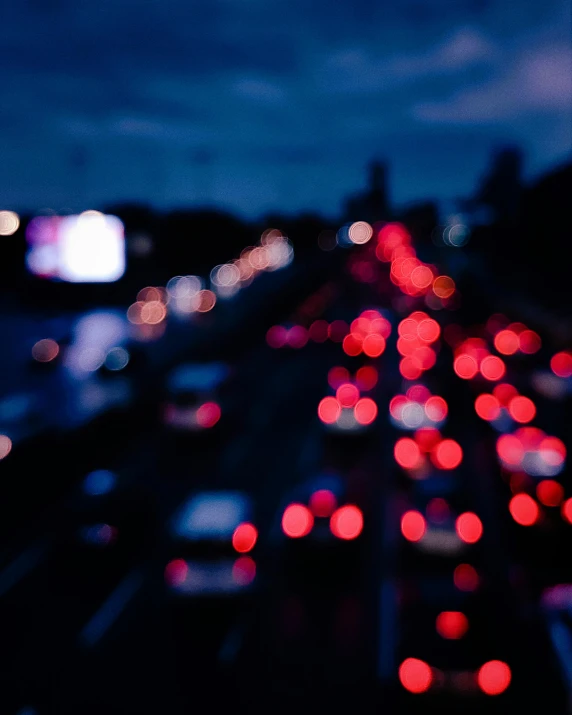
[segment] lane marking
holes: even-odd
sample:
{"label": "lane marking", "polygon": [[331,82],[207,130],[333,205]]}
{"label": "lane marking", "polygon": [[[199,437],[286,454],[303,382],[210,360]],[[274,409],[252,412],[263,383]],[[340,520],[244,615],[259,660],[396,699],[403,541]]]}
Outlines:
{"label": "lane marking", "polygon": [[42,562],[50,547],[49,542],[39,542],[23,552],[0,573],[0,598],[4,595],[17,584],[27,575]]}
{"label": "lane marking", "polygon": [[379,626],[378,677],[383,680],[392,679],[395,674],[395,655],[396,629],[398,617],[397,608],[397,597],[395,585],[392,581],[387,580],[382,583],[380,591],[379,616]]}
{"label": "lane marking", "polygon": [[244,619],[231,628],[221,646],[218,657],[219,662],[229,664],[235,661],[240,651],[244,637],[246,633],[247,627],[246,619]]}
{"label": "lane marking", "polygon": [[569,629],[558,617],[550,622],[549,627],[549,634],[554,648],[557,654],[560,666],[564,677],[566,681],[568,691],[572,690],[572,638]]}
{"label": "lane marking", "polygon": [[120,616],[129,602],[135,595],[141,587],[143,583],[143,576],[141,572],[137,571],[133,571],[125,577],[81,631],[79,637],[80,641],[87,647],[91,647],[101,640],[106,633]]}

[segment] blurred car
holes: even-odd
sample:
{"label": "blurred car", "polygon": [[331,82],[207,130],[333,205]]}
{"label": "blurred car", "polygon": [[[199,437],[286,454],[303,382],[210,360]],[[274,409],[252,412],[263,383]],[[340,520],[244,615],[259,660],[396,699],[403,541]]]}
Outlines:
{"label": "blurred car", "polygon": [[202,432],[214,427],[220,421],[224,407],[225,390],[231,371],[227,364],[220,362],[210,363],[188,363],[178,366],[167,376],[166,391],[166,398],[162,414],[162,423],[170,432],[195,433]]}
{"label": "blurred car", "polygon": [[[401,508],[400,526],[404,544],[409,546],[404,553],[404,561],[416,568],[437,573],[449,569],[450,562],[462,554],[471,553],[473,558],[478,553],[484,526],[476,513],[463,509],[464,501],[461,493],[447,492],[443,485],[446,480],[451,483],[450,477],[438,477],[421,480],[414,483],[415,489]],[[446,498],[436,494],[447,494]]]}
{"label": "blurred car", "polygon": [[362,534],[364,523],[362,510],[349,500],[345,481],[340,474],[325,473],[309,479],[292,492],[280,511],[280,534],[285,551],[286,571],[295,578],[300,577],[302,581],[329,579],[332,575],[339,581],[342,575],[350,577],[359,566],[359,561],[356,557],[356,541]]}
{"label": "blurred car", "polygon": [[217,667],[217,686],[221,683],[221,662],[225,660],[227,650],[235,651],[241,644],[241,624],[247,613],[251,612],[257,592],[257,565],[253,557],[258,537],[257,529],[252,520],[253,506],[250,497],[242,491],[198,491],[186,499],[167,525],[167,562],[164,571],[166,620],[169,625],[175,657],[175,669],[184,693],[188,690],[189,674],[207,679],[212,676],[213,668]]}
{"label": "blurred car", "polygon": [[246,493],[238,491],[203,491],[195,494],[185,501],[172,520],[169,529],[171,559],[165,569],[165,579],[170,595],[187,597],[221,597],[241,595],[252,587],[256,574],[256,565],[251,555],[258,541],[258,530],[252,522],[253,506],[250,498]]}
{"label": "blurred car", "polygon": [[378,408],[374,399],[364,394],[365,390],[360,386],[359,381],[346,380],[337,384],[334,394],[329,394],[319,402],[317,410],[327,462],[333,465],[340,465],[348,468],[362,452],[377,433]]}

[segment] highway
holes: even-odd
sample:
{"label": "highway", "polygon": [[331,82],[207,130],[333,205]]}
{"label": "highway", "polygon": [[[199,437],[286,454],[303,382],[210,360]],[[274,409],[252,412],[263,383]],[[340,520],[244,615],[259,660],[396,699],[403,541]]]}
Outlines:
{"label": "highway", "polygon": [[[507,373],[496,379],[460,376],[456,359],[473,353],[461,341],[478,336],[495,357],[495,335],[466,319],[462,300],[450,309],[404,292],[388,278],[395,265],[377,258],[373,241],[260,276],[237,296],[188,321],[167,317],[161,338],[137,344],[138,361],[122,374],[91,373],[80,380],[67,361],[54,368],[4,356],[3,401],[26,394],[36,413],[16,419],[8,407],[1,430],[13,439],[12,451],[1,461],[0,647],[2,712],[37,714],[244,712],[414,713],[517,712],[530,706],[555,714],[569,712],[571,653],[566,652],[570,615],[545,617],[541,603],[547,588],[572,581],[569,557],[572,527],[560,514],[560,502],[571,496],[567,467],[551,476],[564,487],[558,506],[540,505],[542,516],[526,527],[511,518],[509,502],[515,494],[534,494],[539,477],[499,464],[497,439],[523,425],[483,420],[475,411],[475,397],[507,382],[534,401],[537,413],[530,423],[569,447],[570,401],[566,379],[550,376],[561,394],[536,391],[538,371],[550,372],[550,359],[559,347],[537,324],[524,326],[539,333],[543,348],[532,354],[501,355]],[[259,540],[251,556],[252,587],[239,592],[174,597],[165,571],[173,556],[170,522],[189,493],[238,489],[251,497]],[[231,366],[227,402],[233,406],[210,431],[173,435],[164,422],[165,382],[170,370],[185,362],[218,360]],[[344,503],[356,506],[364,519],[356,538],[335,538],[317,516],[312,534],[290,539],[283,527],[286,506],[304,502],[312,479],[325,474],[341,480]],[[377,415],[360,430],[329,429],[317,412],[323,398],[336,394],[331,369],[345,367],[352,385],[359,368],[375,368],[377,383],[360,391],[377,405]],[[364,312],[375,310],[388,332],[381,351],[357,352],[333,334],[331,325],[344,320],[346,334]],[[439,333],[432,344],[434,364],[420,371],[403,365],[409,328],[422,322]],[[423,438],[454,441],[463,451],[458,464],[415,447]],[[47,321],[15,326],[23,335],[12,340],[24,347],[43,337],[61,338]],[[84,478],[96,469],[113,473],[115,487],[103,495],[85,493]],[[268,331],[276,325],[305,327],[297,347],[276,347]],[[459,514],[478,515],[481,531],[476,537],[455,527]],[[429,420],[428,395],[444,398],[447,418]],[[424,522],[420,533],[412,536],[402,520],[412,512]],[[327,321],[330,338],[318,337],[304,331],[317,321]],[[63,338],[85,315],[57,322]],[[130,329],[123,306],[116,312],[126,344]],[[405,394],[411,403],[395,417],[395,396]],[[23,374],[5,379],[16,362]],[[452,326],[461,326],[462,338],[453,339]],[[497,660],[488,674],[479,668]],[[404,438],[402,459],[395,445]]]}

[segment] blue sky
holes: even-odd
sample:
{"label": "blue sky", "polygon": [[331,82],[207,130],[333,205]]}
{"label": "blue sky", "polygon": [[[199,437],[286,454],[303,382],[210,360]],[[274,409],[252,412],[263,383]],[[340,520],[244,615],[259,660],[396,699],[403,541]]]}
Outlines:
{"label": "blue sky", "polygon": [[391,198],[397,205],[428,198],[446,199],[470,193],[497,146],[514,142],[524,148],[526,173],[531,178],[569,158],[572,145],[572,95],[571,0],[359,0],[340,2],[319,0],[104,0],[97,3],[72,0],[21,0],[4,10],[0,36],[5,66],[0,117],[0,207],[28,210],[98,207],[109,201],[138,200],[160,208],[213,204],[251,218],[270,211],[316,210],[335,217],[345,196],[363,187],[366,162],[375,157],[389,161]]}

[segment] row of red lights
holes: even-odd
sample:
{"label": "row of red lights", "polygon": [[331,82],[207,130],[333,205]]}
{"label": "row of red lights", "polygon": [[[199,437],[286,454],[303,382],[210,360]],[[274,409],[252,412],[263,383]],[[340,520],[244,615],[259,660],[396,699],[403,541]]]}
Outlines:
{"label": "row of red lights", "polygon": [[529,398],[519,394],[517,389],[513,386],[507,383],[502,383],[494,387],[492,394],[488,393],[483,393],[478,396],[475,401],[475,410],[477,414],[481,419],[491,422],[496,420],[502,415],[503,411],[507,412],[514,421],[523,424],[530,422],[536,417],[536,407],[533,401]]}
{"label": "row of red lights", "polygon": [[[441,330],[437,322],[421,311],[416,311],[399,323],[397,348],[402,358],[399,368],[403,378],[414,381],[435,364]],[[433,427],[423,427],[416,430],[412,438],[404,437],[397,441],[394,448],[394,456],[400,467],[413,472],[424,468],[428,457],[435,467],[447,470],[454,469],[462,463],[463,453],[461,446],[454,439],[443,439],[439,430]],[[404,256],[403,248],[409,245],[409,239],[395,230],[387,231],[387,238],[378,243],[378,259],[392,261],[391,278],[403,291],[416,296],[421,285],[415,285],[415,275],[421,276],[423,285],[428,288],[433,275],[430,267],[413,267],[413,262]],[[399,667],[399,679],[405,689],[413,693],[426,692],[443,674],[419,659],[407,658]],[[413,402],[422,405],[427,416],[431,419],[431,400],[435,401],[441,420],[446,419],[448,408],[443,398],[433,396],[423,385],[414,385],[403,395],[394,396],[390,404],[390,415],[400,423],[405,408]],[[496,695],[507,689],[511,679],[510,667],[500,661],[488,661],[472,677],[485,694]],[[469,628],[467,616],[458,611],[444,611],[436,617],[436,630],[443,638],[456,639],[463,637]],[[464,512],[456,518],[455,529],[458,536],[464,543],[473,544],[479,541],[483,532],[482,522],[474,512]],[[419,511],[409,510],[402,515],[401,532],[406,539],[413,542],[422,541],[427,529],[426,519]],[[455,568],[454,581],[459,590],[472,591],[478,586],[479,578],[475,568],[468,564],[460,564]],[[504,365],[489,360],[483,364],[483,375],[489,379],[499,379],[504,373]],[[428,511],[439,503],[441,517],[450,511],[444,499],[434,499],[428,507]],[[452,280],[443,276],[443,289],[453,293],[455,289]],[[428,269],[427,276],[420,274]],[[394,250],[401,247],[396,256]],[[398,280],[400,272],[404,280]]]}
{"label": "row of red lights", "polygon": [[[455,529],[458,536],[462,541],[468,544],[474,544],[478,542],[482,536],[483,530],[482,522],[478,516],[472,512],[464,512],[458,516],[455,522]],[[422,540],[426,533],[427,529],[427,522],[422,513],[416,510],[409,510],[403,514],[401,521],[401,531],[405,539],[411,542],[418,542]]]}
{"label": "row of red lights", "polygon": [[438,341],[441,331],[439,323],[422,311],[415,311],[399,323],[398,328],[399,337],[397,341],[397,349],[402,357],[399,368],[402,375],[405,379],[412,380],[418,379],[422,373],[430,369],[435,365],[437,356],[436,350],[431,346]]}
{"label": "row of red lights", "polygon": [[[550,466],[560,468],[566,458],[566,448],[560,439],[548,436],[537,428],[519,428],[512,434],[503,434],[497,439],[496,450],[500,464],[511,470],[520,469],[527,454],[536,453]],[[523,491],[524,479],[511,479],[511,488],[520,490],[509,501],[508,509],[515,522],[522,526],[532,526],[542,521],[543,513],[539,503],[549,507],[561,506],[561,516],[566,521],[572,524],[572,499],[564,501],[564,489],[555,479],[543,480],[537,484],[536,491],[538,502],[530,495]],[[475,400],[475,411],[481,419],[492,423],[507,413],[516,423],[529,424],[536,416],[536,406],[532,399],[519,394],[517,389],[509,383],[499,383],[491,393],[481,393]],[[454,370],[460,378],[471,379],[480,371],[484,378],[491,380],[501,379],[505,372],[504,362],[489,354],[486,342],[480,338],[469,338],[455,345]],[[509,323],[505,316],[496,314],[489,319],[486,328],[493,337],[494,346],[498,353],[509,356],[519,352],[529,355],[537,352],[541,346],[541,338],[522,323]],[[564,351],[554,355],[550,363],[553,373],[559,377],[566,378],[572,376],[572,352]]]}
{"label": "row of red lights", "polygon": [[303,538],[311,532],[314,526],[314,517],[330,517],[330,530],[334,536],[343,540],[352,540],[358,537],[363,529],[363,516],[361,510],[356,505],[344,505],[334,510],[330,515],[328,505],[332,504],[333,494],[327,490],[320,490],[313,494],[310,503],[311,509],[300,503],[294,503],[287,506],[283,514],[281,524],[284,534],[291,538]]}
{"label": "row of red lights", "polygon": [[[408,658],[401,663],[399,670],[399,679],[404,688],[413,694],[420,694],[426,692],[434,685],[444,681],[444,675],[437,669],[433,668],[424,661],[416,658]],[[475,674],[468,673],[469,678],[464,678],[462,684],[463,690],[472,681],[487,695],[496,696],[504,692],[509,686],[512,679],[512,674],[508,665],[501,660],[491,660],[482,665]]]}

